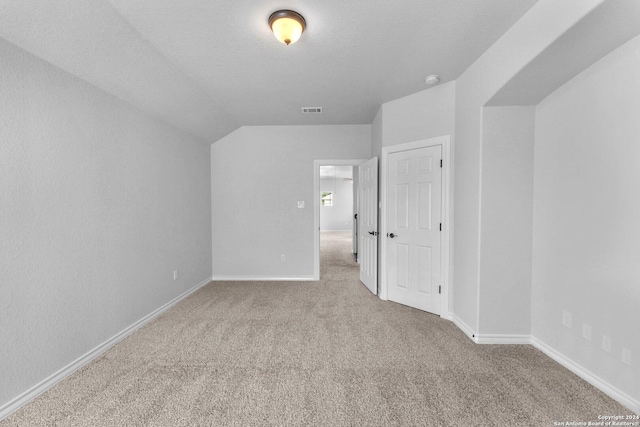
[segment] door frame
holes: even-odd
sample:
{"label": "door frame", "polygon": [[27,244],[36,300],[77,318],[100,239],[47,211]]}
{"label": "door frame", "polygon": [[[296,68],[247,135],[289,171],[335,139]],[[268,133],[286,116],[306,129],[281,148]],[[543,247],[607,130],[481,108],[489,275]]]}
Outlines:
{"label": "door frame", "polygon": [[450,319],[449,306],[451,260],[451,242],[450,238],[452,230],[452,214],[450,204],[452,197],[452,187],[451,183],[452,171],[450,135],[443,136],[415,141],[391,146],[383,147],[380,166],[380,237],[379,260],[380,272],[379,276],[380,290],[379,297],[383,300],[388,300],[387,267],[386,263],[387,249],[387,238],[386,240],[387,226],[386,210],[387,204],[387,188],[388,177],[387,164],[390,154],[405,151],[441,145],[443,162],[442,179],[442,221],[443,225],[441,255],[442,289],[441,298],[440,317]]}
{"label": "door frame", "polygon": [[320,280],[320,200],[318,195],[320,194],[320,166],[357,166],[369,159],[324,159],[322,160],[314,160],[313,164],[314,170],[314,195],[313,199],[314,219],[314,267],[313,280]]}

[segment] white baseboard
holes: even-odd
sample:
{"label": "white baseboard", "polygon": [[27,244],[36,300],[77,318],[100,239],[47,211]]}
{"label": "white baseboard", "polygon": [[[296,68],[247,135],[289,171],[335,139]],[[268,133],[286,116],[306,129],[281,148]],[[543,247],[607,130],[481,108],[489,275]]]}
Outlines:
{"label": "white baseboard", "polygon": [[610,384],[576,363],[564,355],[560,353],[532,335],[530,339],[530,344],[569,370],[601,391],[631,410],[640,415],[640,402]]}
{"label": "white baseboard", "polygon": [[476,334],[474,339],[476,343],[481,344],[531,344],[531,335],[505,334]]}
{"label": "white baseboard", "polygon": [[463,321],[454,314],[451,314],[450,317],[451,321],[466,335],[472,340],[477,343],[476,338],[475,331],[470,327]]}
{"label": "white baseboard", "polygon": [[211,282],[211,278],[207,278],[192,288],[152,312],[88,352],[42,381],[15,398],[0,407],[0,421],[23,406],[28,403],[83,366],[135,331],[167,310],[177,303],[202,287]]}
{"label": "white baseboard", "polygon": [[477,333],[463,321],[454,314],[450,314],[447,318],[453,322],[460,329],[473,341],[478,344],[531,344],[531,335],[515,334],[481,334]]}
{"label": "white baseboard", "polygon": [[213,276],[212,279],[214,281],[313,281],[318,280],[311,276],[289,277],[263,276],[232,276],[225,275],[221,276]]}
{"label": "white baseboard", "polygon": [[454,314],[450,314],[450,319],[460,330],[472,340],[479,344],[529,344],[546,354],[546,355],[560,364],[610,397],[634,412],[640,415],[640,401],[621,391],[607,382],[549,346],[545,343],[533,336],[528,335],[486,334],[478,334]]}

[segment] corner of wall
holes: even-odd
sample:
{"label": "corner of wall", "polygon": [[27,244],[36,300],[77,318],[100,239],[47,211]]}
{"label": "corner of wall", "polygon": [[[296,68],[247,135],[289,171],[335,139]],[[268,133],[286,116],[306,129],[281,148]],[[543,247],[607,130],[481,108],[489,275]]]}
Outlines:
{"label": "corner of wall", "polygon": [[371,157],[380,157],[382,152],[382,146],[383,124],[383,115],[384,103],[379,108],[371,124]]}

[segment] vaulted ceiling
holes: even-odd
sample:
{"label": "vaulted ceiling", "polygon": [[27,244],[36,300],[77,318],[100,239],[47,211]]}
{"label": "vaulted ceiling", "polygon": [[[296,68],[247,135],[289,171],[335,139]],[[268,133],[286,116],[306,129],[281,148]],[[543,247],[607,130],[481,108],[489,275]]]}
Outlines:
{"label": "vaulted ceiling", "polygon": [[[30,0],[1,0],[0,5],[0,36],[24,49],[153,115],[188,132],[212,142],[242,125],[366,124],[370,123],[381,103],[427,89],[424,79],[429,74],[439,74],[443,82],[454,80],[528,10],[537,0],[401,0],[394,2],[379,0],[263,0],[68,0],[52,1]],[[307,29],[298,43],[286,47],[275,39],[266,20],[274,10],[293,8],[306,18]],[[323,114],[302,114],[301,107],[323,107]]]}

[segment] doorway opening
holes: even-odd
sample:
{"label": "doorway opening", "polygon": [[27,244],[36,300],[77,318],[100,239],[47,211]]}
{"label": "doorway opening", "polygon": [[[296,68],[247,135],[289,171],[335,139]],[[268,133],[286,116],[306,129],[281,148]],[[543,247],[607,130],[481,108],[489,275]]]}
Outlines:
{"label": "doorway opening", "polygon": [[314,280],[320,280],[320,261],[321,241],[324,235],[325,240],[331,240],[332,244],[347,245],[352,257],[357,260],[358,245],[357,240],[357,192],[354,186],[354,180],[357,187],[357,166],[364,160],[356,159],[343,160],[314,160],[314,249],[315,253],[314,266]]}
{"label": "doorway opening", "polygon": [[352,255],[357,260],[357,243],[356,239],[357,233],[355,226],[357,219],[356,204],[354,199],[357,193],[354,187],[354,172],[355,166],[347,165],[321,165],[320,170],[320,227],[321,253],[323,248],[322,241],[325,237],[335,241],[350,241]]}

